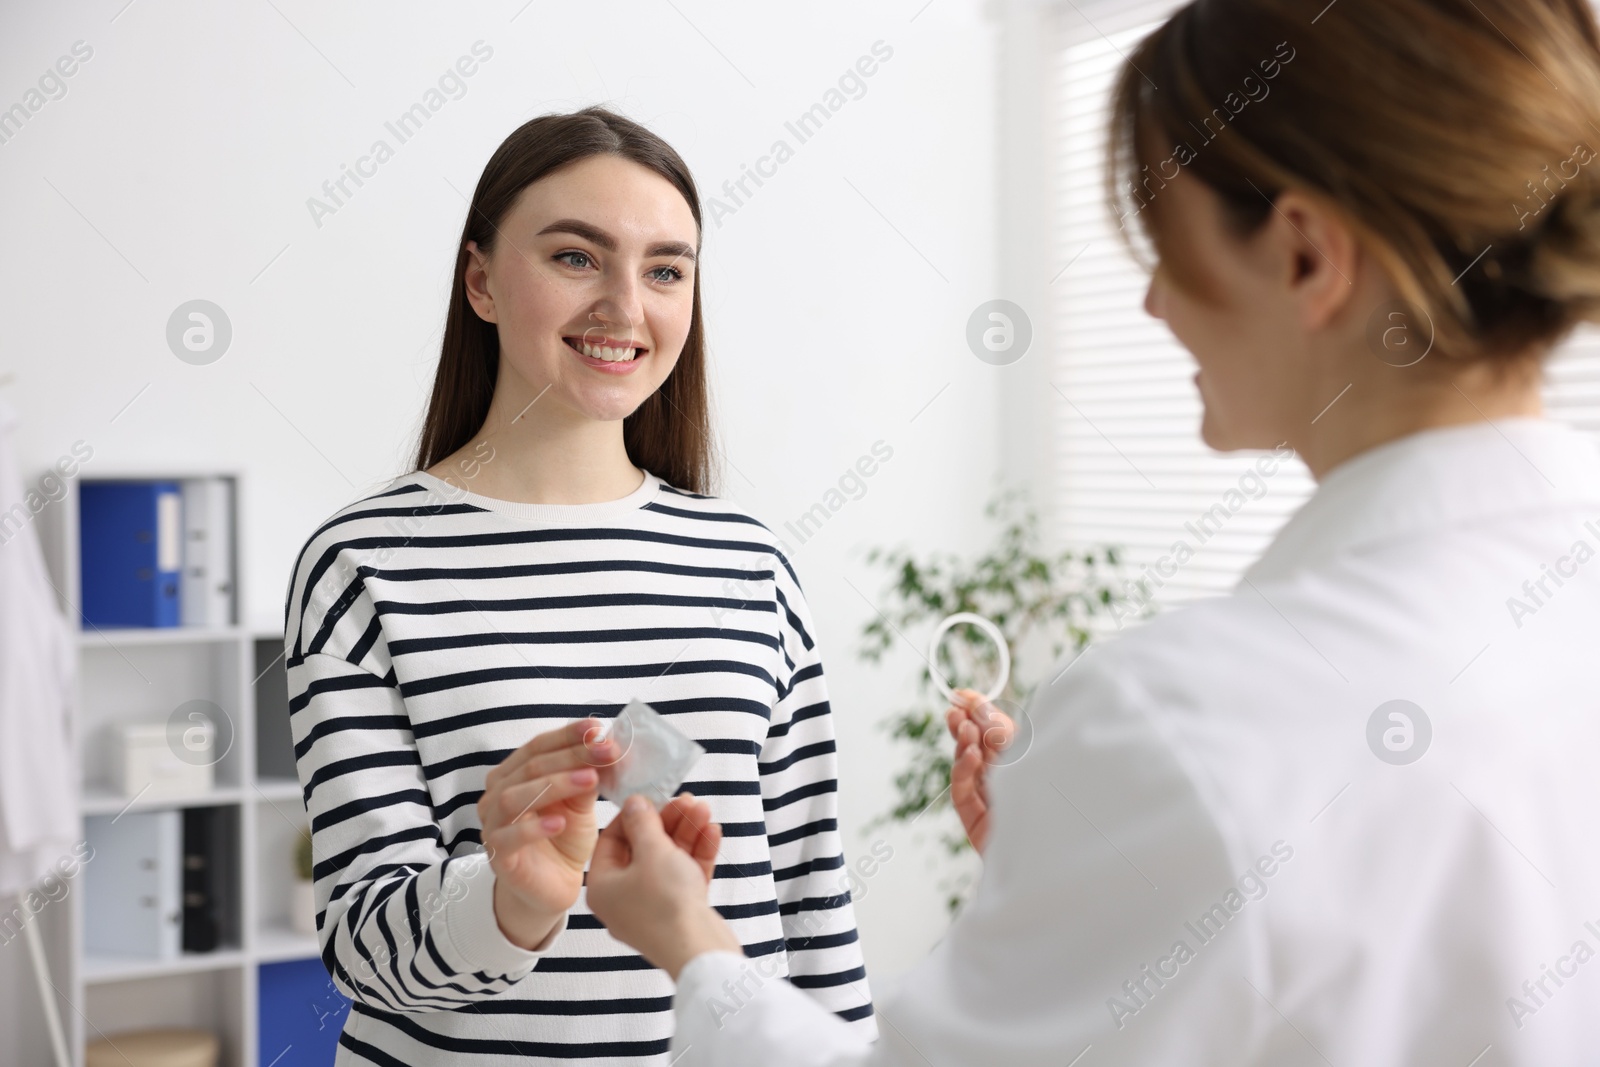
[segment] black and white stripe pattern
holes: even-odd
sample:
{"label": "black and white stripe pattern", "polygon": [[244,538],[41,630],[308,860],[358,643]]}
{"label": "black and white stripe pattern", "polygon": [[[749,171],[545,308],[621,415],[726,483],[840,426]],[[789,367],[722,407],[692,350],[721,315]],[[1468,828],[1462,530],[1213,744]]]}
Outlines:
{"label": "black and white stripe pattern", "polygon": [[[527,1064],[561,1060],[664,1065],[673,1025],[671,980],[602,929],[581,898],[545,952],[524,952],[498,933],[475,805],[488,770],[530,737],[587,715],[612,716],[631,698],[644,699],[707,750],[684,786],[709,802],[725,836],[709,898],[755,956],[776,956],[793,984],[869,1034],[876,1030],[843,867],[837,812],[835,734],[810,617],[795,576],[767,528],[726,501],[678,492],[652,475],[628,498],[596,505],[539,506],[484,499],[419,471],[340,511],[311,536],[299,558],[286,605],[285,643],[298,771],[312,823],[322,959],[342,991],[357,1000],[341,1037],[340,1064]],[[616,809],[601,801],[602,826]]]}

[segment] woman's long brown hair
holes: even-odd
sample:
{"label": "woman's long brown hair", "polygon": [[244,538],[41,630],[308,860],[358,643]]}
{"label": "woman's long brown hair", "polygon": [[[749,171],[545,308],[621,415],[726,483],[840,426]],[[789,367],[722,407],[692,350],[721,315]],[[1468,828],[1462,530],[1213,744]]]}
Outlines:
{"label": "woman's long brown hair", "polygon": [[[661,175],[682,193],[700,229],[701,209],[696,187],[687,165],[669,144],[641,125],[600,107],[590,107],[573,113],[541,116],[526,123],[506,138],[488,162],[474,192],[459,244],[440,358],[415,457],[417,469],[428,468],[465,446],[484,427],[500,367],[497,326],[479,318],[466,297],[465,274],[471,241],[487,256],[494,249],[501,224],[522,189],[562,167],[602,153],[622,157]],[[699,271],[695,271],[691,325],[677,363],[660,388],[623,421],[624,444],[631,463],[690,493],[711,493],[714,478]]]}

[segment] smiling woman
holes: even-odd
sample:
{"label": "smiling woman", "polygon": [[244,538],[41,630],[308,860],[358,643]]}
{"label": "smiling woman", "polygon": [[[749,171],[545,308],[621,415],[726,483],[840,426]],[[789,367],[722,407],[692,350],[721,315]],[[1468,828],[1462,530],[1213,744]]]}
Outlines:
{"label": "smiling woman", "polygon": [[312,819],[315,887],[323,959],[340,990],[356,1000],[340,1040],[339,1064],[500,1065],[571,1059],[665,1066],[673,1027],[671,979],[611,935],[586,906],[586,867],[613,806],[597,799],[598,767],[621,757],[612,742],[591,743],[593,729],[637,697],[705,749],[683,788],[708,798],[710,807],[668,807],[663,816],[705,845],[710,898],[731,929],[729,947],[760,961],[866,1037],[876,1033],[848,891],[840,893],[834,727],[808,607],[776,535],[732,504],[710,497],[711,457],[699,276],[700,206],[694,183],[678,154],[643,127],[598,108],[536,119],[514,132],[488,162],[469,209],[457,259],[440,362],[413,472],[333,516],[306,543],[289,593],[285,638],[297,766]]}
{"label": "smiling woman", "polygon": [[[700,226],[699,198],[688,170],[671,147],[636,124],[593,110],[535,120],[511,135],[485,168],[469,210],[456,266],[440,364],[416,459],[420,468],[436,468],[483,430],[511,424],[546,387],[564,422],[621,420],[628,458],[671,484],[693,492],[708,492],[712,475],[705,357],[696,256]],[[613,367],[595,350],[632,348],[636,358],[625,367]],[[578,373],[581,367],[619,374],[620,381]]]}

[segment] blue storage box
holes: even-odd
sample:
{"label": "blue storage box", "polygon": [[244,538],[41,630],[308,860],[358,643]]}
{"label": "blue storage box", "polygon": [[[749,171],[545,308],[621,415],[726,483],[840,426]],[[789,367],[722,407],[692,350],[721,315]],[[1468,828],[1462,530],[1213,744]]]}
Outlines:
{"label": "blue storage box", "polygon": [[334,1063],[338,1039],[348,1015],[350,1003],[334,986],[320,958],[260,964],[258,990],[258,1063],[263,1067],[327,1067]]}

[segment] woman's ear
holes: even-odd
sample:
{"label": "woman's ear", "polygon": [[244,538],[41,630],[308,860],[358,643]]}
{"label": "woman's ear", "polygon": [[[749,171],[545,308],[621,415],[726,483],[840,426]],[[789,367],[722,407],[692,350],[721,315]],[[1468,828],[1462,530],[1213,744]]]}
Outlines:
{"label": "woman's ear", "polygon": [[468,241],[466,247],[468,256],[464,272],[464,286],[468,300],[476,314],[484,321],[492,323],[496,321],[493,297],[488,288],[488,259],[478,247],[475,241]]}
{"label": "woman's ear", "polygon": [[1330,324],[1355,296],[1354,279],[1358,271],[1361,251],[1355,230],[1341,213],[1321,200],[1293,188],[1280,193],[1274,204],[1274,248],[1292,297],[1298,302],[1301,326],[1309,332],[1321,330]]}

